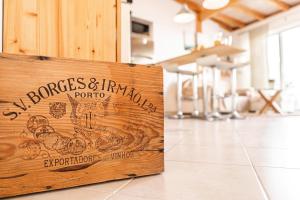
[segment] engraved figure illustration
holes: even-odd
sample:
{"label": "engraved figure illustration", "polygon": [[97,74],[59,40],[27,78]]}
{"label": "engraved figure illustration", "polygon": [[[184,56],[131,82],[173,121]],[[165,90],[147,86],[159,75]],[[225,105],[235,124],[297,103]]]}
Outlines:
{"label": "engraved figure illustration", "polygon": [[84,140],[80,138],[73,138],[64,136],[56,131],[49,123],[48,119],[45,116],[37,115],[30,117],[27,123],[27,127],[30,132],[32,132],[34,140],[29,140],[20,144],[19,147],[23,152],[24,156],[21,157],[26,160],[37,158],[36,157],[41,153],[41,148],[40,144],[42,144],[45,149],[51,151],[55,151],[62,155],[72,154],[73,155],[77,155],[82,153],[86,150],[86,145]]}
{"label": "engraved figure illustration", "polygon": [[72,108],[72,110],[70,116],[71,121],[74,125],[74,127],[75,133],[81,136],[87,141],[87,145],[91,148],[93,144],[92,137],[95,136],[95,132],[98,127],[97,121],[99,123],[103,117],[108,115],[109,113],[113,113],[114,111],[110,107],[110,97],[106,98],[102,103],[102,101],[88,100],[83,100],[79,101],[72,97],[68,94],[68,98],[71,104]]}
{"label": "engraved figure illustration", "polygon": [[70,117],[73,124],[80,127],[87,129],[93,129],[95,128],[96,122],[95,118],[98,117],[103,117],[104,115],[104,106],[102,102],[92,101],[80,102],[75,99],[68,94],[68,97],[72,107],[72,109]]}
{"label": "engraved figure illustration", "polygon": [[22,151],[23,152],[22,157],[25,160],[30,160],[34,159],[40,155],[41,149],[39,142],[34,140],[28,140],[26,141],[25,141],[20,144],[19,143],[19,147]]}
{"label": "engraved figure illustration", "polygon": [[131,125],[125,126],[121,128],[116,128],[109,125],[105,126],[97,124],[103,120],[103,117],[110,116],[118,112],[118,109],[114,106],[118,104],[111,102],[111,96],[107,97],[104,101],[88,100],[79,100],[74,98],[68,94],[68,98],[72,106],[72,110],[70,116],[71,121],[74,125],[74,129],[77,135],[82,137],[87,141],[87,146],[90,148],[94,148],[98,150],[98,152],[105,153],[112,152],[121,149],[129,151],[135,151],[142,150],[148,145],[152,138],[157,137],[159,133],[157,133],[150,128],[143,125],[135,125],[132,122]]}
{"label": "engraved figure illustration", "polygon": [[52,102],[54,103],[49,103],[49,114],[55,118],[58,119],[62,118],[66,113],[66,103],[60,102]]}
{"label": "engraved figure illustration", "polygon": [[30,118],[27,123],[27,129],[32,133],[34,133],[37,128],[44,125],[49,125],[49,122],[47,118],[43,116],[39,115],[37,115],[30,117]]}
{"label": "engraved figure illustration", "polygon": [[[115,126],[108,123],[103,123],[106,117],[113,117],[121,111],[116,106],[121,104],[111,102],[113,97],[109,96],[103,100],[87,99],[77,99],[68,94],[66,95],[71,105],[70,118],[71,123],[74,125],[74,132],[68,135],[62,134],[52,126],[48,118],[41,115],[35,115],[30,117],[27,122],[27,129],[32,134],[33,138],[20,143],[18,147],[22,152],[22,159],[27,160],[35,159],[39,156],[45,157],[51,155],[51,151],[55,151],[61,155],[71,155],[75,156],[83,154],[86,151],[96,151],[104,154],[111,153],[122,150],[124,152],[131,152],[147,150],[147,148],[152,139],[158,137],[159,133],[149,125],[140,123],[136,121],[129,121],[121,127]],[[49,114],[55,118],[61,118],[66,112],[66,104],[59,102],[49,103]]]}

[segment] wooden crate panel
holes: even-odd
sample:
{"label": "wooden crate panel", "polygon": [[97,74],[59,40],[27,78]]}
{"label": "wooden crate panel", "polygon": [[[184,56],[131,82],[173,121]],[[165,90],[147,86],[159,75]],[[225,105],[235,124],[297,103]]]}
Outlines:
{"label": "wooden crate panel", "polygon": [[137,176],[141,176],[159,173],[163,171],[163,103],[162,70],[159,66],[143,66],[54,58],[34,56],[21,56],[2,54],[0,60],[0,197],[4,197],[35,192],[45,191]]}

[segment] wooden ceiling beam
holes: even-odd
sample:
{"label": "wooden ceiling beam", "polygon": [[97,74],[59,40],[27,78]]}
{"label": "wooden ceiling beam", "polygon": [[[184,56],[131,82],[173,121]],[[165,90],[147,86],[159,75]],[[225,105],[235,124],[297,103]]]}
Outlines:
{"label": "wooden ceiling beam", "polygon": [[196,32],[198,33],[202,32],[202,17],[201,13],[196,13]]}
{"label": "wooden ceiling beam", "polygon": [[214,17],[221,21],[225,22],[225,23],[230,25],[232,27],[237,27],[242,28],[246,26],[247,25],[243,22],[237,19],[227,15],[220,13],[215,16]]}
{"label": "wooden ceiling beam", "polygon": [[290,7],[290,5],[280,0],[268,0],[268,2],[272,3],[274,5],[279,9],[283,11],[285,11],[289,9]]}
{"label": "wooden ceiling beam", "polygon": [[233,6],[233,8],[239,10],[247,15],[252,17],[256,19],[257,20],[262,20],[266,18],[267,16],[262,13],[247,7],[248,6],[245,6],[241,4],[235,4],[237,5]]}
{"label": "wooden ceiling beam", "polygon": [[214,17],[209,18],[214,22],[216,23],[222,28],[230,32],[233,31],[233,28],[229,25],[225,23],[222,21],[221,21],[218,19]]}
{"label": "wooden ceiling beam", "polygon": [[210,18],[214,16],[218,13],[224,10],[229,7],[231,7],[236,4],[240,2],[240,0],[230,0],[230,1],[226,6],[219,9],[213,10],[209,10],[202,8],[202,19],[204,20]]}
{"label": "wooden ceiling beam", "polygon": [[174,0],[177,2],[181,4],[186,4],[189,8],[190,9],[197,13],[201,12],[201,6],[198,4],[192,1],[188,0]]}

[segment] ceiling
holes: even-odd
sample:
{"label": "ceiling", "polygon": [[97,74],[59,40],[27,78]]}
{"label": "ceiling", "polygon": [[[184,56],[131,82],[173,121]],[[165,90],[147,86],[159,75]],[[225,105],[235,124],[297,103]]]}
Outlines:
{"label": "ceiling", "polygon": [[[192,10],[198,15],[197,19],[202,21],[203,20],[209,19],[220,25],[220,26],[228,31],[235,31],[239,29],[243,28],[255,22],[263,20],[269,17],[279,13],[284,12],[295,6],[300,5],[300,0],[230,0],[230,3],[226,7],[216,10],[208,10],[204,9],[201,5],[203,0],[174,0],[177,2],[183,4],[187,4],[191,10]],[[197,31],[201,31],[199,27]]]}

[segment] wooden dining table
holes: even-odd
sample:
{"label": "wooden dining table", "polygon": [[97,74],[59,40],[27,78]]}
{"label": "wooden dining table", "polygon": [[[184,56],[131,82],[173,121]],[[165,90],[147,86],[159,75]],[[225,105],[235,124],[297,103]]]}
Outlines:
{"label": "wooden dining table", "polygon": [[195,50],[187,54],[186,54],[169,59],[157,63],[169,69],[170,66],[173,66],[175,68],[182,65],[193,63],[195,63],[197,59],[207,56],[212,55],[217,55],[217,56],[222,58],[223,57],[231,56],[236,54],[240,54],[246,51],[242,49],[237,47],[226,45],[218,45],[211,47],[207,48],[203,48]]}
{"label": "wooden dining table", "polygon": [[[193,51],[187,54],[179,56],[163,61],[159,62],[158,64],[163,66],[168,72],[175,73],[177,74],[177,96],[176,94],[177,102],[177,114],[168,116],[173,119],[177,119],[190,118],[189,114],[184,116],[182,109],[182,80],[181,76],[184,74],[188,74],[188,69],[179,69],[179,66],[186,65],[186,64],[195,63],[199,62],[199,59],[203,59],[203,57],[213,56],[214,55],[220,58],[222,58],[245,52],[244,50],[236,47],[225,45],[218,45],[208,48],[201,48]],[[211,119],[207,117],[207,95],[206,84],[206,79],[202,78],[203,98],[203,116],[200,117],[206,120]],[[198,91],[197,87],[193,87],[193,113],[190,115],[193,117],[198,117],[199,113],[198,106],[198,98],[197,91]],[[198,85],[198,76],[199,72],[197,66],[197,69],[192,71],[190,75],[193,76],[193,85]],[[219,61],[222,62],[222,60]]]}

